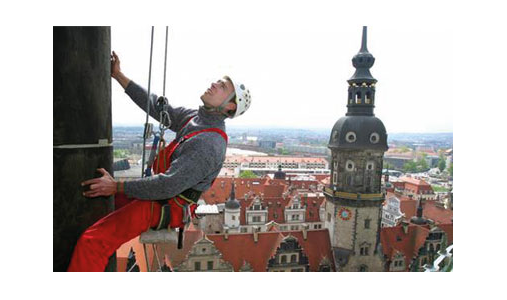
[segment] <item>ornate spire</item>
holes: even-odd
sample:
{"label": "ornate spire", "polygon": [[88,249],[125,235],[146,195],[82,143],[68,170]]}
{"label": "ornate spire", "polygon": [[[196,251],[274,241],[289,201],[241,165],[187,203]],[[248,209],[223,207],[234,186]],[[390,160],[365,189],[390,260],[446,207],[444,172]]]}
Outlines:
{"label": "ornate spire", "polygon": [[367,27],[365,26],[363,26],[362,44],[361,47],[360,52],[368,52],[367,47]]}
{"label": "ornate spire", "polygon": [[365,82],[368,84],[374,83],[377,81],[371,74],[369,69],[373,66],[375,59],[372,54],[368,52],[367,45],[367,27],[363,26],[362,40],[361,47],[358,54],[355,55],[352,60],[353,66],[357,69],[353,76],[349,79],[349,83],[361,83]]}
{"label": "ornate spire", "polygon": [[374,103],[375,99],[375,83],[378,81],[371,75],[370,70],[374,63],[375,59],[372,54],[368,52],[367,45],[367,27],[363,26],[361,47],[358,53],[353,57],[352,62],[356,70],[352,77],[348,81],[349,84],[347,105],[348,109],[347,116],[354,115],[362,115],[373,116]]}
{"label": "ornate spire", "polygon": [[423,217],[423,209],[422,204],[423,200],[421,197],[419,200],[419,204],[417,210],[416,216],[412,217],[410,222],[419,225],[424,225],[428,223],[428,220]]}
{"label": "ornate spire", "polygon": [[237,209],[240,207],[240,203],[236,200],[235,191],[235,181],[233,176],[231,191],[229,201],[226,201],[225,206],[226,209]]}
{"label": "ornate spire", "polygon": [[235,192],[235,181],[233,176],[232,185],[230,196],[230,200],[234,200],[236,199]]}

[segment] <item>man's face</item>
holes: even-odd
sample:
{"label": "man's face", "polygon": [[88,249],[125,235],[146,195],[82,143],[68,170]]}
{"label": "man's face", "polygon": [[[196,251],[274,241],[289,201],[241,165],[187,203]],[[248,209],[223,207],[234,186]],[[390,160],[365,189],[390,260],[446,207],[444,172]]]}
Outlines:
{"label": "man's face", "polygon": [[[225,79],[221,79],[216,82],[211,84],[210,88],[208,88],[204,94],[200,97],[206,106],[217,107],[221,105],[226,99],[228,99],[232,92],[234,92],[234,88],[231,82]],[[232,110],[236,108],[236,104],[232,102],[227,104],[226,110]]]}

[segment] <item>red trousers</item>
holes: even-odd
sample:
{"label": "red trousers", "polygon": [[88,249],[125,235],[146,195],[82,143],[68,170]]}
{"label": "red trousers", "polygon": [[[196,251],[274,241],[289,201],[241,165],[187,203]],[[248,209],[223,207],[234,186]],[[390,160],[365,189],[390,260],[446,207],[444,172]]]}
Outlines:
{"label": "red trousers", "polygon": [[[159,222],[161,211],[161,205],[157,202],[141,200],[134,200],[103,218],[98,221],[86,230],[81,236],[76,244],[68,270],[77,272],[92,271],[100,272],[104,271],[110,256],[123,244],[139,235],[150,227],[156,227]],[[152,210],[152,202],[153,204],[153,213]]]}

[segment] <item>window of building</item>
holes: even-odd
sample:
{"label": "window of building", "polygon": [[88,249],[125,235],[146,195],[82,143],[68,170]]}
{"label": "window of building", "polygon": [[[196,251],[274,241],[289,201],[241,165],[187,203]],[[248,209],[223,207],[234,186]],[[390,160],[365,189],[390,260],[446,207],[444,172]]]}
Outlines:
{"label": "window of building", "polygon": [[290,230],[299,230],[299,226],[292,226],[291,225]]}
{"label": "window of building", "polygon": [[199,262],[194,262],[194,270],[196,271],[200,271],[201,269],[201,263]]}
{"label": "window of building", "polygon": [[427,258],[425,257],[421,260],[421,264],[419,265],[424,266],[427,262]]}
{"label": "window of building", "polygon": [[369,251],[369,247],[365,246],[366,247],[361,247],[360,250],[360,255],[365,256],[367,256]]}
{"label": "window of building", "polygon": [[206,252],[206,248],[202,248],[202,253],[205,253]]}
{"label": "window of building", "polygon": [[287,259],[286,255],[281,255],[280,260],[281,258],[281,262],[282,264],[287,262]]}
{"label": "window of building", "polygon": [[213,261],[208,261],[207,264],[207,268],[208,270],[212,270],[213,268]]}
{"label": "window of building", "polygon": [[359,269],[359,272],[367,272],[368,271],[368,267],[365,265],[361,265]]}
{"label": "window of building", "polygon": [[297,255],[296,254],[292,254],[290,260],[291,263],[293,263],[297,261]]}
{"label": "window of building", "polygon": [[252,218],[252,222],[261,222],[261,216],[253,216]]}
{"label": "window of building", "polygon": [[239,230],[241,230],[241,233],[246,233],[247,232],[247,228],[245,227],[243,227]]}
{"label": "window of building", "polygon": [[372,220],[368,219],[365,219],[365,221],[364,225],[365,229],[369,229],[370,227],[370,221]]}
{"label": "window of building", "polygon": [[355,166],[354,162],[350,160],[349,159],[346,163],[346,170],[349,171],[353,171]]}
{"label": "window of building", "polygon": [[236,217],[233,215],[232,216],[232,220],[234,221]]}

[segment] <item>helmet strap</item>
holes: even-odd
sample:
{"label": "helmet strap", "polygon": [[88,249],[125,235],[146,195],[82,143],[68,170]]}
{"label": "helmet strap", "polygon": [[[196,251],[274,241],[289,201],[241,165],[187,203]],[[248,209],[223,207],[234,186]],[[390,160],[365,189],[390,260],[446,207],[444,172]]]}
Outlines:
{"label": "helmet strap", "polygon": [[209,112],[214,112],[221,113],[229,117],[229,115],[225,112],[224,111],[225,108],[229,102],[231,100],[236,96],[234,91],[217,107],[210,107],[206,106],[206,104],[204,105],[204,109]]}

